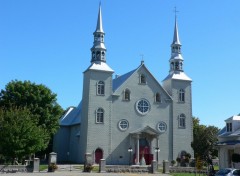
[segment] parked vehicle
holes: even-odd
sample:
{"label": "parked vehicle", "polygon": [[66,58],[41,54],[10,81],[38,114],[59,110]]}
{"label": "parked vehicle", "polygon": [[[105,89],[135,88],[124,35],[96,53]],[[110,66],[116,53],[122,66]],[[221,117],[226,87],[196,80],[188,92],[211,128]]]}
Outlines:
{"label": "parked vehicle", "polygon": [[230,168],[223,168],[225,169],[221,169],[217,172],[216,172],[215,176],[240,176],[240,169]]}

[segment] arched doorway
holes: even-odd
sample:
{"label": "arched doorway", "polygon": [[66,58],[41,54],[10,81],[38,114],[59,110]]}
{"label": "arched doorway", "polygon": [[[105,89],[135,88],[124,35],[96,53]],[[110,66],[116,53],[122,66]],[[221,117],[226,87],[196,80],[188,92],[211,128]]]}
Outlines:
{"label": "arched doorway", "polygon": [[95,163],[98,164],[100,163],[100,159],[104,158],[103,157],[103,153],[102,149],[98,148],[95,150]]}

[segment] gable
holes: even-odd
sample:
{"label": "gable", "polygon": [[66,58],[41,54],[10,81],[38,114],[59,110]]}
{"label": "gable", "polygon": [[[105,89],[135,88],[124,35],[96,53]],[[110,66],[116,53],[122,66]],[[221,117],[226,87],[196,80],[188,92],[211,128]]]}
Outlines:
{"label": "gable", "polygon": [[[171,97],[158,81],[155,78],[151,73],[146,67],[144,64],[141,64],[138,68],[131,71],[113,80],[113,89],[114,95],[121,95],[124,90],[127,89],[134,91],[139,91],[139,93],[143,92],[143,93],[147,91],[153,95],[156,93],[160,93],[162,95],[167,99],[172,99]],[[143,75],[146,77],[146,84],[140,82],[140,76]]]}

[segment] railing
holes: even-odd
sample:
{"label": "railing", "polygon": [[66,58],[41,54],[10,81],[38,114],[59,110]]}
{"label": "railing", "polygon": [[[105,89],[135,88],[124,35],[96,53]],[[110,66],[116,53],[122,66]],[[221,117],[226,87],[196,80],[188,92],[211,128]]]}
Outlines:
{"label": "railing", "polygon": [[137,166],[131,165],[133,166],[115,165],[107,165],[106,168],[106,172],[121,173],[147,173],[151,171],[151,166],[145,165],[147,166]]}

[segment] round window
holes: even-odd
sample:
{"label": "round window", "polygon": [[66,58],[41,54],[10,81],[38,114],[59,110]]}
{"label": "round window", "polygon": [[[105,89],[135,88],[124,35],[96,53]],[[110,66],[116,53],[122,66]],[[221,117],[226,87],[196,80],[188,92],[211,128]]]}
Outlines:
{"label": "round window", "polygon": [[162,133],[166,131],[167,130],[167,126],[165,122],[159,122],[157,125],[157,129]]}
{"label": "round window", "polygon": [[144,115],[148,113],[150,109],[150,104],[146,99],[142,99],[138,101],[137,100],[136,107],[137,111],[141,114]]}
{"label": "round window", "polygon": [[123,131],[127,130],[129,126],[129,122],[127,120],[123,119],[119,121],[118,125],[119,129]]}

